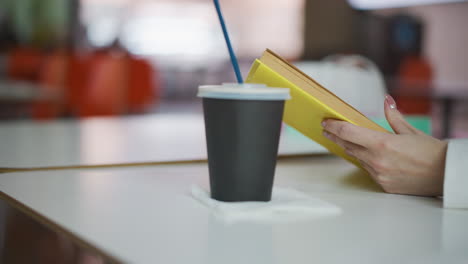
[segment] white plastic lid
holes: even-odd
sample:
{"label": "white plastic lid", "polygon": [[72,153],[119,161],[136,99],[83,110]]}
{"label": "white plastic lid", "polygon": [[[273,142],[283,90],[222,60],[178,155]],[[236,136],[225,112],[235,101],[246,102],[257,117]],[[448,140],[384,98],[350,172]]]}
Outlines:
{"label": "white plastic lid", "polygon": [[205,85],[199,86],[198,93],[197,97],[220,99],[243,100],[286,100],[290,99],[289,88],[275,88],[269,87],[263,84],[256,84],[246,83],[242,84],[234,83],[224,83],[221,85]]}

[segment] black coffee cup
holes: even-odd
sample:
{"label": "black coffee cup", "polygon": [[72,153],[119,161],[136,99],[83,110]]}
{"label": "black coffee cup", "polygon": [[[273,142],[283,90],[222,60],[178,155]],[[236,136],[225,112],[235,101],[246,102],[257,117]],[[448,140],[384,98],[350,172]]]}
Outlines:
{"label": "black coffee cup", "polygon": [[211,197],[217,200],[230,202],[241,201],[267,201],[271,200],[272,189],[274,178],[283,111],[285,100],[289,99],[289,89],[283,88],[272,88],[257,84],[224,84],[215,86],[200,86],[198,96],[203,98],[203,102],[210,182]]}

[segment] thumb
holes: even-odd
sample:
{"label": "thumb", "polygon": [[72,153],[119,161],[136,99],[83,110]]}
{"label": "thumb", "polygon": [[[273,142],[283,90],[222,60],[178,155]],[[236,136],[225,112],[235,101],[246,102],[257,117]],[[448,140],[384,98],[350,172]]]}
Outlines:
{"label": "thumb", "polygon": [[398,134],[419,134],[419,131],[408,123],[404,118],[402,114],[397,109],[396,104],[394,100],[390,95],[386,95],[385,98],[384,106],[385,114],[387,120],[394,131]]}

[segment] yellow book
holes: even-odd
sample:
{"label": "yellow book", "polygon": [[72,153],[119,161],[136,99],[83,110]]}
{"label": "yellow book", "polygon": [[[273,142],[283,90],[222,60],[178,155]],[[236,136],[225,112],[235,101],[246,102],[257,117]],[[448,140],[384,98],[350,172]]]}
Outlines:
{"label": "yellow book", "polygon": [[252,83],[260,83],[265,84],[271,87],[279,87],[290,88],[291,99],[286,101],[283,119],[285,123],[294,128],[300,132],[323,146],[333,153],[347,160],[360,167],[359,162],[354,158],[346,154],[342,148],[323,136],[323,129],[320,123],[325,119],[334,119],[343,120],[359,126],[383,132],[389,132],[369,119],[364,115],[295,67],[271,51],[267,49],[260,59],[255,60],[251,68],[248,76],[245,82]]}

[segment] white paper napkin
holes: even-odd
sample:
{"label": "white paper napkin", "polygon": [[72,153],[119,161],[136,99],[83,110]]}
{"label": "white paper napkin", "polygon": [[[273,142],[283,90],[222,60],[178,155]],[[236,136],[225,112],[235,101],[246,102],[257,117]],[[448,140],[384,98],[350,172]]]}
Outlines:
{"label": "white paper napkin", "polygon": [[273,188],[272,200],[268,202],[223,202],[211,198],[209,192],[198,186],[192,186],[191,192],[192,197],[210,209],[216,217],[228,223],[244,221],[263,222],[286,222],[307,220],[340,214],[342,209],[330,203],[317,198],[312,197],[304,193],[291,188],[283,188],[277,187]]}

